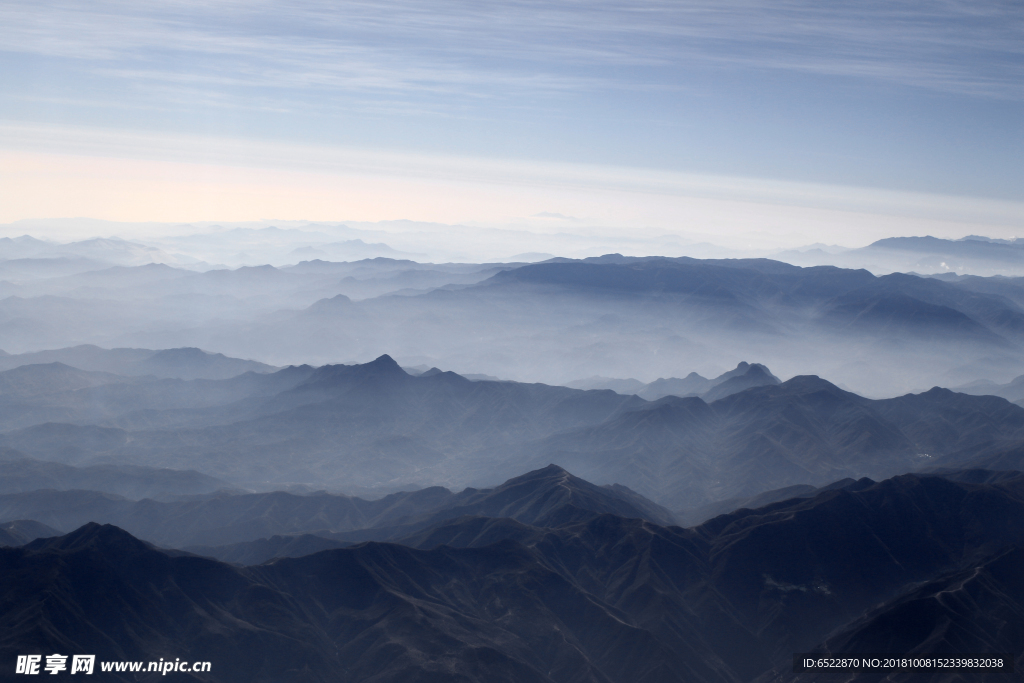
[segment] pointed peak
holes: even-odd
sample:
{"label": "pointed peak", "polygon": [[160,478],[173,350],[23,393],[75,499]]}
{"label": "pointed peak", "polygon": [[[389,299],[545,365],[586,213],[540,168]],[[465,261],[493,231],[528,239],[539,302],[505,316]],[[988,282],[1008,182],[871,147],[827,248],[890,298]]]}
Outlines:
{"label": "pointed peak", "polygon": [[65,535],[48,538],[41,538],[24,546],[27,550],[40,551],[50,550],[65,551],[73,551],[88,547],[97,547],[116,550],[121,554],[151,549],[148,544],[136,538],[126,531],[114,525],[90,522]]}
{"label": "pointed peak", "polygon": [[535,470],[526,473],[508,480],[501,486],[529,481],[554,479],[555,478],[561,478],[566,476],[575,478],[566,469],[554,464],[549,464],[548,466]]}
{"label": "pointed peak", "polygon": [[383,354],[371,362],[364,365],[369,366],[383,368],[392,368],[401,370],[401,368],[397,362],[387,354]]}

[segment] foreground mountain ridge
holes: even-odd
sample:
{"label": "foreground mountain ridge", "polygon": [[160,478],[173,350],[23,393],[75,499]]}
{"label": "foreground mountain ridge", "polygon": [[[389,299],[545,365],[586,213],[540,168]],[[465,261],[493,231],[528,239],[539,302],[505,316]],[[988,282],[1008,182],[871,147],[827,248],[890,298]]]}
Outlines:
{"label": "foreground mountain ridge", "polygon": [[[1024,475],[1015,472],[983,485],[934,476],[906,475],[881,482],[864,480],[817,495],[724,515],[692,530],[606,514],[545,528],[497,518],[461,517],[442,521],[419,535],[423,548],[373,542],[247,567],[233,567],[208,559],[159,551],[115,527],[88,524],[65,536],[38,540],[19,548],[1,549],[0,648],[4,653],[88,649],[102,659],[154,660],[166,656],[214,662],[210,681],[391,681],[439,678],[467,681],[749,681],[786,665],[794,653],[822,646],[822,635],[839,628],[861,633],[865,611],[876,640],[887,633],[908,648],[927,646],[927,628],[907,631],[907,616],[888,627],[874,615],[903,610],[966,572],[995,577],[1002,590],[1020,591],[1022,579],[1012,568],[1024,541]],[[953,618],[959,630],[984,621],[984,604],[963,603]],[[494,530],[476,543],[434,545],[429,538],[472,539],[456,530],[485,523]],[[986,645],[1024,656],[1011,631],[996,631]],[[97,618],[96,580],[104,583],[102,619]],[[949,680],[934,672],[917,680]],[[60,599],[36,602],[44,592]]]}

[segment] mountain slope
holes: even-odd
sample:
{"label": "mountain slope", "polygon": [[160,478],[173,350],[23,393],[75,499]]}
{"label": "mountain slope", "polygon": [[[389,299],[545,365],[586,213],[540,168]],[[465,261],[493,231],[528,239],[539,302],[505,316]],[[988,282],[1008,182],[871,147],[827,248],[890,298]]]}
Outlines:
{"label": "mountain slope", "polygon": [[[814,651],[822,653],[897,653],[911,656],[956,653],[986,654],[1019,653],[1016,648],[1024,638],[1024,576],[1019,569],[1024,563],[1024,546],[1004,549],[968,568],[955,570],[920,585],[870,611],[821,643]],[[985,675],[984,680],[1014,680],[1020,676],[1000,671],[950,671],[919,669],[891,674],[886,680],[935,683],[961,681],[967,676]],[[759,677],[757,681],[835,681],[835,672],[827,674],[811,671],[794,673],[783,666]],[[844,680],[853,681],[879,680],[880,672],[862,671],[845,673]]]}
{"label": "mountain slope", "polygon": [[501,453],[505,463],[532,466],[551,461],[597,483],[620,481],[643,495],[675,509],[693,508],[719,500],[751,497],[764,491],[798,485],[820,486],[843,478],[882,477],[926,468],[939,461],[952,468],[967,462],[951,455],[971,446],[988,442],[1010,443],[1024,439],[1024,411],[1002,399],[955,394],[943,389],[876,402],[842,390],[819,377],[795,377],[782,384],[754,387],[708,404],[697,398],[666,398],[619,414],[598,425],[548,437]]}
{"label": "mountain slope", "polygon": [[[537,526],[555,526],[608,513],[672,524],[673,514],[624,487],[597,487],[553,466],[515,478],[494,489],[467,489],[457,494],[439,487],[390,495],[374,501],[325,493],[301,496],[282,492],[235,495],[224,493],[165,501],[147,500],[133,501],[116,495],[80,490],[63,491],[45,490],[0,495],[0,519],[35,519],[58,528],[72,529],[90,522],[113,523],[144,540],[171,547],[228,545],[284,534],[333,532],[333,536],[342,540],[392,539],[451,518],[466,515],[506,517]],[[217,557],[233,551],[217,551]]]}
{"label": "mountain slope", "polygon": [[842,478],[880,478],[941,464],[951,468],[967,463],[954,455],[985,443],[1008,444],[1024,441],[1024,409],[999,398],[958,394],[941,389],[884,400],[868,400],[814,376],[798,376],[780,384],[762,365],[740,365],[737,374],[711,390],[729,395],[709,402],[696,398],[666,397],[653,402],[604,390],[584,391],[540,384],[470,380],[450,372],[407,374],[389,355],[366,364],[292,367],[270,374],[249,373],[225,381],[160,380],[168,384],[112,385],[70,392],[85,405],[129,406],[131,398],[156,402],[165,388],[165,405],[104,418],[101,423],[124,427],[47,423],[0,434],[0,445],[33,457],[79,465],[109,460],[185,470],[202,461],[206,474],[244,487],[266,489],[268,482],[300,482],[335,488],[399,490],[433,485],[490,487],[523,471],[554,463],[599,484],[621,484],[660,504],[678,510],[794,485],[820,486]]}
{"label": "mountain slope", "polygon": [[[445,521],[418,536],[424,549],[373,542],[239,569],[200,557],[162,553],[111,526],[87,525],[66,536],[0,550],[0,656],[39,652],[94,651],[100,659],[154,660],[169,656],[212,661],[211,681],[419,680],[588,682],[665,681],[749,681],[791,663],[793,652],[814,650],[826,632],[861,640],[841,646],[948,644],[955,648],[985,646],[1024,654],[1015,630],[997,626],[1014,621],[1019,604],[1019,554],[1024,535],[1024,478],[1018,476],[984,484],[910,475],[876,483],[868,480],[815,496],[724,515],[690,531],[607,514],[553,528],[540,528],[505,519],[465,517]],[[444,535],[461,547],[435,544]],[[977,642],[957,639],[971,633]]]}

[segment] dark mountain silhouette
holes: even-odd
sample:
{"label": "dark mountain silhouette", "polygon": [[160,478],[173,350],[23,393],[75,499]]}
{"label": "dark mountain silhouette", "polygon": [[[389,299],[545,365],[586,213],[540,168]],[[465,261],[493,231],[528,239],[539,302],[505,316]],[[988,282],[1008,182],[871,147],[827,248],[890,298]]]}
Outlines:
{"label": "dark mountain silhouette", "polygon": [[805,484],[799,484],[773,490],[766,491],[747,498],[735,498],[719,501],[692,509],[679,512],[675,515],[682,526],[695,526],[720,515],[727,514],[740,509],[754,509],[766,506],[777,502],[798,498],[810,498],[825,490],[840,488],[855,483],[855,479],[847,478],[822,487],[817,487]]}
{"label": "dark mountain silhouette", "polygon": [[[957,569],[926,582],[883,604],[832,635],[813,651],[820,653],[898,653],[912,656],[957,653],[995,654],[1000,653],[1020,653],[1018,644],[1024,640],[1024,578],[1020,569],[1024,564],[1024,547],[1018,546],[997,552],[967,568]],[[780,667],[759,677],[757,681],[835,681],[835,675],[809,671],[794,673],[787,667]],[[919,669],[891,679],[933,683],[965,680],[964,672]],[[1018,679],[1020,673],[978,672],[969,673],[984,680],[1009,681]],[[881,672],[860,671],[858,676],[844,678],[853,681],[881,681]]]}
{"label": "dark mountain silhouette", "polygon": [[607,514],[547,528],[482,516],[448,519],[416,536],[421,548],[385,543],[369,543],[238,568],[206,558],[160,551],[115,527],[88,524],[68,535],[1,550],[0,655],[86,651],[103,660],[147,661],[169,656],[213,662],[210,681],[342,680],[589,681],[745,681],[787,670],[793,653],[835,646],[980,648],[1024,654],[1015,624],[1020,603],[1020,547],[1024,539],[1024,480],[1020,476],[982,485],[934,476],[908,475],[877,483],[867,479],[813,496],[722,516],[690,530]]}

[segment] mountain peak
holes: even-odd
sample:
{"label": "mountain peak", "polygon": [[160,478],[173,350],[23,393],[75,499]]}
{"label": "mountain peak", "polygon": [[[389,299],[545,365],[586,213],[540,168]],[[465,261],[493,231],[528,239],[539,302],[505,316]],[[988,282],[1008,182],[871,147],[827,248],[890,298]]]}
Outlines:
{"label": "mountain peak", "polygon": [[792,378],[781,384],[781,386],[793,393],[808,393],[822,391],[836,392],[843,394],[849,393],[844,391],[830,382],[816,375],[800,375]]}
{"label": "mountain peak", "polygon": [[565,476],[574,476],[565,469],[552,463],[544,467],[534,470],[509,480],[507,483],[522,481],[527,481],[533,479],[541,479]]}
{"label": "mountain peak", "polygon": [[111,524],[101,524],[94,522],[89,522],[68,534],[49,538],[40,538],[24,546],[27,550],[40,551],[75,551],[90,547],[96,547],[117,552],[120,557],[151,549],[149,544],[136,538],[126,531]]}
{"label": "mountain peak", "polygon": [[462,513],[485,514],[489,516],[510,517],[522,522],[538,526],[554,526],[607,513],[629,518],[643,518],[662,524],[674,524],[674,518],[671,512],[625,487],[606,488],[577,477],[558,465],[550,465],[513,478],[492,489],[474,490],[466,494],[462,503],[457,509]]}
{"label": "mountain peak", "polygon": [[342,387],[349,386],[353,382],[359,383],[369,380],[373,385],[386,378],[407,378],[411,376],[390,356],[385,354],[368,363],[348,365],[342,364],[325,365],[317,368],[307,380],[296,387],[297,391],[313,389],[333,391]]}
{"label": "mountain peak", "polygon": [[703,395],[703,399],[709,403],[754,387],[776,385],[781,384],[780,380],[771,373],[766,366],[756,363],[752,364],[745,362],[740,362],[734,370],[724,374],[715,380],[715,385]]}
{"label": "mountain peak", "polygon": [[403,374],[407,374],[392,357],[387,354],[383,354],[371,362],[363,365],[363,367],[376,369],[383,371],[399,371]]}

